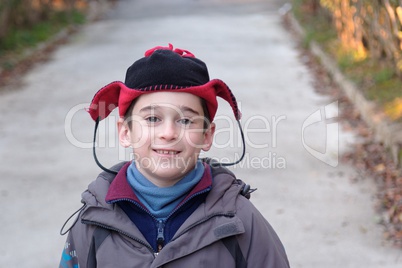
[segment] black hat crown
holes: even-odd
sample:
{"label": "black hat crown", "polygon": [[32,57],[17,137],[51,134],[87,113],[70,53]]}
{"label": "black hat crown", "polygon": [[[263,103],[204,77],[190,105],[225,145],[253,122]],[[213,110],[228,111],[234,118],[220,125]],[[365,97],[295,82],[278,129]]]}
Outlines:
{"label": "black hat crown", "polygon": [[202,85],[209,82],[209,76],[206,64],[192,55],[182,55],[174,51],[166,49],[153,50],[150,55],[140,59],[133,63],[127,70],[125,79],[125,83],[127,87],[135,89],[145,89],[151,87],[161,87],[182,88]]}

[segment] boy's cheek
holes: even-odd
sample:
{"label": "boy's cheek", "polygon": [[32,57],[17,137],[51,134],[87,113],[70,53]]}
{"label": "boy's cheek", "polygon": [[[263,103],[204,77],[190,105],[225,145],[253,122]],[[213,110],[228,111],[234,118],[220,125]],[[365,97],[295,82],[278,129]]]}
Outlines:
{"label": "boy's cheek", "polygon": [[205,139],[203,134],[203,130],[199,131],[201,132],[195,133],[187,133],[187,134],[184,138],[186,139],[186,143],[190,146],[198,149],[202,149],[205,145],[206,140]]}
{"label": "boy's cheek", "polygon": [[132,125],[131,132],[131,140],[133,144],[134,148],[139,148],[153,142],[150,137],[149,131],[148,128],[147,128],[143,126],[139,123],[136,123]]}
{"label": "boy's cheek", "polygon": [[148,138],[149,129],[148,125],[145,124],[141,122],[137,121],[133,121],[131,126],[131,130],[134,135],[139,136],[147,136]]}

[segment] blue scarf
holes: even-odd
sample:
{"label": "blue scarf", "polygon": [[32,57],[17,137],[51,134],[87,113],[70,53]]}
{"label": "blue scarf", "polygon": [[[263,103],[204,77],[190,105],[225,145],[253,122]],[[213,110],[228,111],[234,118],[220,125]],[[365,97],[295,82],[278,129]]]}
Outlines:
{"label": "blue scarf", "polygon": [[204,166],[201,161],[197,161],[195,168],[173,186],[165,187],[158,187],[152,183],[142,175],[133,162],[127,170],[127,178],[130,185],[141,202],[150,212],[153,215],[159,220],[165,220],[181,201],[185,198],[188,193],[202,178],[204,171]]}

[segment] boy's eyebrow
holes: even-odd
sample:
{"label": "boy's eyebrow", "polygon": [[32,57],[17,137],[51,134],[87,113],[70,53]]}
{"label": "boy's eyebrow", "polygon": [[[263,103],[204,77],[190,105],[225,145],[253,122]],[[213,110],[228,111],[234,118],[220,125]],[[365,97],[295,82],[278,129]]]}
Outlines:
{"label": "boy's eyebrow", "polygon": [[[146,106],[142,108],[141,108],[139,112],[146,112],[154,110],[157,110],[162,107],[158,105],[148,105],[150,106]],[[181,112],[188,112],[192,113],[196,115],[197,115],[201,114],[199,112],[195,110],[190,107],[183,105],[180,107]]]}
{"label": "boy's eyebrow", "polygon": [[157,105],[148,105],[150,106],[146,106],[142,108],[141,108],[139,112],[148,112],[150,110],[155,110],[159,108],[161,108]]}
{"label": "boy's eyebrow", "polygon": [[182,105],[184,106],[180,106],[180,110],[183,112],[189,112],[194,114],[199,115],[199,112],[198,112],[190,107],[186,106]]}

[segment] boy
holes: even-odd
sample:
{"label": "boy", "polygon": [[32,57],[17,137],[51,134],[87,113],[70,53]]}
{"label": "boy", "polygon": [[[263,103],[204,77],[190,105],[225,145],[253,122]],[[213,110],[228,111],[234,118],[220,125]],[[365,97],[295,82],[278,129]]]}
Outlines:
{"label": "boy", "polygon": [[122,147],[133,147],[134,161],[116,165],[110,170],[105,168],[95,159],[98,164],[104,170],[82,195],[83,207],[76,222],[70,230],[59,267],[175,267],[257,267],[280,268],[289,266],[284,248],[273,229],[247,198],[250,192],[248,187],[219,163],[199,158],[200,150],[208,151],[212,145],[215,128],[213,121],[217,108],[217,96],[224,98],[231,106],[237,121],[241,116],[235,98],[228,87],[220,79],[209,80],[206,64],[186,50],[170,47],[157,47],[149,50],[127,70],[125,82],[113,82],[96,93],[88,111],[96,123],[108,116],[115,106],[119,106],[118,137]]}

